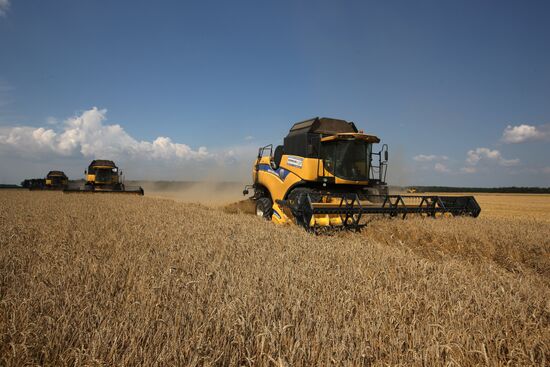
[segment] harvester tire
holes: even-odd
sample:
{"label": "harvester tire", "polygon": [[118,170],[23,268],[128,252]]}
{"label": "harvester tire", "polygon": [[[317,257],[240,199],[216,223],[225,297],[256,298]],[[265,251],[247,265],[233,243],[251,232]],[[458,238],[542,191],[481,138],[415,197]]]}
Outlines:
{"label": "harvester tire", "polygon": [[309,229],[309,222],[311,218],[311,214],[308,214],[308,205],[307,198],[309,195],[309,200],[313,203],[321,201],[321,195],[313,189],[305,187],[296,187],[289,193],[288,198],[292,205],[292,213],[295,219],[296,223]]}
{"label": "harvester tire", "polygon": [[314,190],[310,188],[299,187],[294,189],[289,193],[288,198],[291,202],[293,202],[296,208],[300,208],[306,204],[306,196],[309,195],[312,202],[319,202],[321,199],[321,195]]}
{"label": "harvester tire", "polygon": [[262,197],[256,200],[256,215],[262,217],[267,220],[270,220],[272,216],[273,210],[272,208],[273,204],[270,198],[266,197]]}

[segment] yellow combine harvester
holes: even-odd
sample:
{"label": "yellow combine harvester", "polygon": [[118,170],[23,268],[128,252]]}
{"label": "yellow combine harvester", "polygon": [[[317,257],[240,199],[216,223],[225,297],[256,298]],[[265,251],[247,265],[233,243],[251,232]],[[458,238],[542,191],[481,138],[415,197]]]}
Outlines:
{"label": "yellow combine harvester", "polygon": [[68,185],[69,180],[68,179],[64,172],[60,171],[51,171],[47,174],[45,182],[45,189],[56,190],[60,190],[65,189]]}
{"label": "yellow combine harvester", "polygon": [[364,225],[367,215],[372,214],[404,217],[409,214],[419,214],[429,216],[435,216],[443,214],[478,216],[481,210],[473,196],[443,196],[389,195],[386,179],[388,152],[386,143],[378,152],[373,152],[373,145],[380,142],[380,138],[359,131],[353,122],[336,119],[319,117],[294,124],[284,140],[284,144],[275,148],[271,145],[260,148],[252,171],[253,184],[245,187],[243,194],[247,195],[252,188],[254,192],[252,198],[256,203],[256,214],[277,223],[294,222],[308,229],[323,227],[347,227],[358,228]]}
{"label": "yellow combine harvester", "polygon": [[61,171],[49,171],[45,179],[27,179],[22,182],[22,187],[28,188],[30,190],[62,190],[67,188],[69,180],[65,173]]}
{"label": "yellow combine harvester", "polygon": [[89,166],[87,171],[84,172],[86,178],[84,185],[76,188],[68,188],[63,191],[69,193],[75,192],[94,193],[124,193],[144,195],[144,190],[140,187],[130,187],[125,185],[122,178],[122,173],[114,163],[112,160],[93,160]]}

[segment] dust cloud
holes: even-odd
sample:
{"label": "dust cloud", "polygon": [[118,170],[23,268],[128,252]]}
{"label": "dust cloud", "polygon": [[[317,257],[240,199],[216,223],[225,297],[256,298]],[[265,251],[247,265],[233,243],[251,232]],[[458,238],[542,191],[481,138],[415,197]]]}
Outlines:
{"label": "dust cloud", "polygon": [[183,202],[190,203],[197,203],[213,207],[225,207],[226,205],[241,201],[245,198],[242,193],[245,183],[233,182],[199,181],[163,181],[159,182],[147,181],[134,181],[131,185],[140,185],[144,190],[146,196],[172,199]]}
{"label": "dust cloud", "polygon": [[393,147],[389,158],[387,175],[386,180],[392,187],[403,187],[411,184],[410,181],[410,167],[407,166],[407,162],[406,155],[402,147],[396,146],[398,147]]}

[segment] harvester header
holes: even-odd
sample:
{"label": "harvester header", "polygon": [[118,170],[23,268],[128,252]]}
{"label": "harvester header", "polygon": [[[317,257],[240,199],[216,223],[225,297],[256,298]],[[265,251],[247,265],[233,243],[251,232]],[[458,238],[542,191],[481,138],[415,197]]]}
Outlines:
{"label": "harvester header", "polygon": [[443,214],[479,216],[480,208],[473,196],[458,197],[446,196],[420,196],[390,195],[386,181],[386,174],[389,154],[387,145],[383,144],[377,152],[373,145],[381,142],[377,136],[360,132],[354,123],[339,119],[317,117],[294,124],[284,139],[284,144],[275,148],[271,145],[260,148],[252,172],[253,185],[246,185],[244,192],[246,196],[251,188],[255,191],[252,199],[256,201],[256,214],[278,223],[294,222],[309,229],[331,226],[360,228],[370,214],[407,217],[410,213],[436,217]]}

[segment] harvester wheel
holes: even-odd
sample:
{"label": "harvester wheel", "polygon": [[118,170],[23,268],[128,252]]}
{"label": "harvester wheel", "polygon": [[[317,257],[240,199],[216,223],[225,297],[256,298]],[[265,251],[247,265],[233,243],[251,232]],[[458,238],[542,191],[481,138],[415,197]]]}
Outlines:
{"label": "harvester wheel", "polygon": [[266,197],[262,197],[256,200],[256,215],[265,218],[266,220],[270,220],[272,216],[273,210],[272,208],[273,204],[270,198]]}
{"label": "harvester wheel", "polygon": [[306,196],[309,195],[312,202],[319,202],[321,199],[321,195],[316,192],[312,189],[308,188],[299,187],[294,189],[289,193],[288,198],[292,202],[293,202],[296,208],[300,208],[305,204]]}
{"label": "harvester wheel", "polygon": [[289,193],[288,198],[292,205],[292,213],[295,219],[297,224],[304,226],[305,228],[309,228],[310,218],[311,220],[311,214],[309,211],[309,205],[307,201],[308,194],[311,202],[321,202],[321,195],[314,190],[310,188],[304,187],[299,187],[294,189]]}

